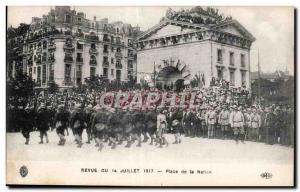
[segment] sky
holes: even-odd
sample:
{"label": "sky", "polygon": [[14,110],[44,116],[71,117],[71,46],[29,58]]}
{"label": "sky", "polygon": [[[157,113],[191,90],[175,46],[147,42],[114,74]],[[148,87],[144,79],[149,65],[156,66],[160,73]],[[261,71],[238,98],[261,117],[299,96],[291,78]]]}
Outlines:
{"label": "sky", "polygon": [[[220,13],[224,13],[225,16],[231,16],[242,24],[257,40],[252,45],[250,55],[250,65],[251,71],[257,71],[258,65],[258,52],[260,65],[263,72],[273,72],[277,70],[288,71],[292,76],[294,73],[294,12],[293,7],[220,7],[214,6],[214,8],[218,8]],[[108,18],[110,22],[117,21],[121,21],[132,24],[134,26],[138,25],[144,31],[157,24],[164,15],[168,7],[159,6],[155,7],[97,7],[71,6],[77,11],[81,11],[85,13],[87,18],[92,19],[95,15],[99,21],[102,18]],[[7,27],[11,26],[16,27],[21,23],[31,23],[31,18],[35,16],[40,17],[50,11],[50,7],[36,7],[28,7],[25,6],[21,7],[8,7],[7,16]],[[182,7],[174,7],[170,6],[172,9],[177,10],[181,9]]]}

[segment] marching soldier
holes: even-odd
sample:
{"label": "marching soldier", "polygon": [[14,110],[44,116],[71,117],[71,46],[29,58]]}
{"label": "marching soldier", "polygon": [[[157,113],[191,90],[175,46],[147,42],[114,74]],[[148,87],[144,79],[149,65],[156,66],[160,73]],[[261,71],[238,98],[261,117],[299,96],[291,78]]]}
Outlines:
{"label": "marching soldier", "polygon": [[155,109],[154,111],[151,107],[146,114],[145,119],[146,124],[147,126],[147,130],[150,136],[151,142],[150,140],[150,145],[153,145],[153,141],[154,142],[156,138],[155,137],[156,129],[157,131],[156,125],[157,119]]}
{"label": "marching soldier", "polygon": [[141,110],[139,111],[135,111],[133,114],[132,121],[134,126],[133,127],[132,133],[132,137],[138,141],[137,147],[141,147],[142,139],[141,141],[142,130],[143,130],[145,125],[144,124],[145,117],[143,112]]}
{"label": "marching soldier", "polygon": [[82,141],[82,133],[84,128],[85,120],[85,115],[83,110],[80,104],[76,104],[74,110],[71,115],[70,122],[70,126],[73,131],[73,133],[75,137],[75,139],[78,145],[76,146],[79,148],[81,148],[83,144]]}
{"label": "marching soldier", "polygon": [[157,135],[159,143],[159,146],[161,149],[164,143],[167,147],[168,145],[168,143],[165,137],[164,138],[164,133],[167,126],[166,115],[165,115],[167,111],[165,110],[160,110],[159,114],[157,116]]}
{"label": "marching soldier", "polygon": [[181,120],[180,113],[179,113],[177,108],[174,108],[174,111],[172,112],[171,119],[171,124],[175,138],[175,141],[172,143],[175,144],[181,143],[181,140],[180,135],[181,137],[180,130],[180,122]]}
{"label": "marching soldier", "polygon": [[233,131],[236,143],[238,144],[238,140],[240,139],[243,144],[244,142],[244,121],[244,117],[241,111],[241,107],[237,108],[236,106],[233,107],[233,111],[230,115],[230,122],[231,126],[233,129]]}
{"label": "marching soldier", "polygon": [[105,111],[105,109],[104,107],[96,106],[95,108],[95,112],[92,114],[91,119],[92,117],[91,124],[91,134],[93,134],[95,139],[95,141],[98,147],[98,149],[100,152],[103,148],[104,147],[103,142],[104,137],[106,130],[107,132],[108,119],[108,115]]}
{"label": "marching soldier", "polygon": [[48,135],[47,134],[48,129],[49,131],[49,127],[50,121],[49,123],[50,118],[49,117],[49,113],[47,109],[46,108],[45,104],[42,103],[40,106],[40,107],[37,114],[37,127],[40,132],[40,136],[41,142],[40,140],[39,144],[43,144],[43,138],[45,135],[46,139],[46,143],[49,143]]}
{"label": "marching soldier", "polygon": [[19,125],[22,125],[21,130],[22,135],[23,135],[26,140],[25,144],[27,145],[29,144],[30,134],[30,133],[33,129],[34,124],[35,120],[35,115],[33,107],[28,106],[24,109],[26,110],[22,113],[21,112],[20,120],[21,124]]}
{"label": "marching soldier", "polygon": [[87,138],[87,142],[85,143],[90,144],[91,139],[92,141],[91,130],[91,126],[92,120],[93,110],[92,105],[88,105],[86,108],[86,117],[85,115],[86,119],[87,127],[86,126]]}
{"label": "marching soldier", "polygon": [[56,132],[60,139],[58,145],[64,145],[66,141],[64,132],[67,127],[68,123],[68,119],[69,119],[67,111],[66,112],[63,105],[59,105],[58,108],[58,110],[55,115],[54,120],[54,125],[56,129]]}
{"label": "marching soldier", "polygon": [[114,108],[110,108],[110,114],[108,118],[108,133],[109,141],[111,144],[112,145],[111,149],[115,149],[116,148],[117,140],[116,141],[118,131],[119,131],[122,125],[121,124],[121,120],[118,114],[118,112],[117,110],[116,112]]}
{"label": "marching soldier", "polygon": [[219,115],[219,124],[221,125],[222,139],[227,139],[229,134],[229,118],[230,114],[228,109],[225,105],[222,109],[222,110]]}

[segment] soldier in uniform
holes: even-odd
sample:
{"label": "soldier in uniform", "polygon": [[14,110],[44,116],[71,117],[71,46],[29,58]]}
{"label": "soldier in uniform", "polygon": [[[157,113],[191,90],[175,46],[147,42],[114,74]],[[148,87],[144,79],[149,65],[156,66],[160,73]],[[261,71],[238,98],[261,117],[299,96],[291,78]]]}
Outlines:
{"label": "soldier in uniform", "polygon": [[91,139],[92,141],[91,130],[91,126],[92,120],[93,110],[92,105],[88,105],[86,108],[86,117],[85,115],[86,119],[86,124],[87,124],[86,128],[87,136],[87,142],[85,143],[90,144]]}
{"label": "soldier in uniform", "polygon": [[79,148],[81,148],[83,144],[82,141],[82,134],[85,124],[85,114],[83,110],[81,105],[80,104],[76,104],[74,110],[71,115],[70,120],[70,126],[73,131],[73,133],[75,137],[75,139],[78,145],[76,146]]}
{"label": "soldier in uniform", "polygon": [[35,116],[33,107],[28,106],[24,109],[26,110],[22,113],[21,112],[20,121],[22,126],[21,128],[21,132],[25,139],[26,139],[25,144],[28,145],[29,143],[30,136],[30,132],[33,131],[34,122],[35,120]]}
{"label": "soldier in uniform", "polygon": [[130,148],[132,143],[132,137],[131,139],[133,127],[133,109],[131,109],[127,108],[127,110],[123,116],[121,121],[123,126],[124,126],[124,135],[127,141],[127,144],[125,146],[126,148]]}
{"label": "soldier in uniform", "polygon": [[141,140],[142,130],[143,130],[145,125],[144,124],[145,117],[144,113],[140,110],[136,110],[133,114],[132,117],[133,127],[132,134],[132,138],[136,139],[138,142],[137,147],[141,147],[142,139]]}
{"label": "soldier in uniform", "polygon": [[257,113],[257,109],[254,107],[253,106],[252,113],[250,116],[251,126],[249,130],[250,132],[249,131],[250,140],[254,141],[258,141],[259,137],[259,130],[261,126],[261,118],[259,114]]}
{"label": "soldier in uniform", "polygon": [[58,145],[64,145],[66,141],[65,137],[65,133],[64,132],[67,127],[68,123],[69,115],[66,110],[65,110],[63,105],[59,105],[56,113],[54,119],[54,125],[56,129],[56,132],[60,139]]}
{"label": "soldier in uniform", "polygon": [[175,141],[172,143],[175,144],[181,143],[181,140],[180,135],[181,137],[180,130],[180,122],[181,120],[180,113],[179,113],[177,108],[173,108],[174,111],[173,111],[171,116],[169,117],[171,118],[170,121],[172,128],[175,138]]}
{"label": "soldier in uniform", "polygon": [[249,134],[251,126],[251,110],[248,108],[245,109],[243,115],[244,113],[245,123],[244,127],[245,133],[245,139],[249,140],[247,139],[249,139]]}
{"label": "soldier in uniform", "polygon": [[273,112],[272,111],[271,107],[267,107],[266,109],[265,124],[264,122],[265,126],[265,140],[267,144],[272,144],[270,145],[274,144],[275,140],[275,136],[274,132],[275,134],[274,128],[276,119],[274,118],[276,118]]}
{"label": "soldier in uniform", "polygon": [[165,115],[167,111],[162,109],[161,109],[158,115],[157,116],[157,135],[159,143],[159,145],[160,149],[163,145],[164,143],[167,147],[168,145],[168,143],[164,135],[165,130],[167,126],[166,115]]}
{"label": "soldier in uniform", "polygon": [[237,108],[236,106],[233,106],[233,110],[231,114],[230,115],[230,122],[231,126],[233,129],[234,137],[237,144],[238,144],[239,138],[243,144],[244,142],[244,121],[244,117],[241,111],[241,107]]}
{"label": "soldier in uniform", "polygon": [[157,131],[156,122],[157,122],[156,111],[151,108],[150,108],[146,114],[145,117],[145,121],[147,126],[147,130],[150,136],[151,142],[150,140],[150,145],[153,145],[153,141],[154,142],[156,138],[155,137],[156,129]]}
{"label": "soldier in uniform", "polygon": [[46,139],[46,143],[50,142],[49,141],[48,137],[47,132],[49,129],[50,121],[49,123],[50,118],[49,117],[49,113],[47,109],[46,108],[45,104],[42,103],[40,106],[40,107],[37,114],[37,127],[40,132],[40,136],[41,142],[40,140],[39,144],[43,144],[43,138],[45,135]]}
{"label": "soldier in uniform", "polygon": [[207,112],[206,117],[206,123],[208,126],[208,137],[209,139],[214,137],[215,127],[217,115],[215,111],[211,105],[209,108],[208,114]]}
{"label": "soldier in uniform", "polygon": [[110,142],[112,146],[111,148],[114,149],[116,148],[117,140],[117,134],[120,132],[122,124],[121,120],[118,113],[119,113],[118,110],[113,109],[115,108],[110,108],[110,114],[108,118],[108,130],[109,142]]}
{"label": "soldier in uniform", "polygon": [[104,137],[106,130],[107,132],[108,120],[108,115],[104,107],[97,106],[95,107],[95,111],[92,115],[91,118],[91,136],[93,133],[95,140],[95,141],[98,147],[98,149],[100,152],[103,148],[104,147],[103,142]]}
{"label": "soldier in uniform", "polygon": [[219,121],[218,121],[221,126],[222,138],[222,139],[226,139],[228,138],[229,124],[229,118],[230,114],[228,109],[225,105],[222,109],[222,110],[219,115]]}

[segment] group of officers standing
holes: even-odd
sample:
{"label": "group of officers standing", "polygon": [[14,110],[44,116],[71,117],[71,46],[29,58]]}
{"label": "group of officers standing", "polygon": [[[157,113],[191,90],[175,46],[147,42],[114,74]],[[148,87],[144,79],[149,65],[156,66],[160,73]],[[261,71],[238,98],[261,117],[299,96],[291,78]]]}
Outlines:
{"label": "group of officers standing", "polygon": [[103,149],[105,143],[113,149],[124,142],[126,142],[125,147],[131,147],[136,141],[136,146],[140,147],[150,139],[150,145],[155,145],[159,147],[168,146],[168,142],[165,136],[166,133],[173,134],[174,138],[173,144],[178,144],[182,142],[182,134],[186,137],[201,137],[211,139],[215,138],[235,140],[236,143],[242,142],[243,144],[247,140],[258,142],[264,142],[268,144],[280,144],[288,146],[293,146],[294,120],[294,115],[291,107],[271,105],[265,108],[257,107],[253,106],[249,107],[245,107],[233,105],[213,106],[199,106],[195,108],[187,108],[183,109],[174,107],[164,108],[157,108],[153,106],[140,108],[132,108],[128,107],[118,108],[106,108],[99,105],[93,106],[80,103],[76,103],[70,107],[64,104],[60,104],[54,107],[46,106],[45,103],[41,103],[37,110],[32,106],[28,105],[25,109],[20,109],[16,110],[14,116],[17,121],[16,125],[21,131],[26,140],[24,144],[29,144],[30,136],[30,132],[37,130],[40,132],[40,144],[44,144],[44,139],[48,144],[48,131],[56,129],[56,132],[59,138],[58,145],[63,146],[66,142],[65,134],[69,135],[69,127],[71,130],[78,147],[82,147],[84,142],[82,135],[84,130],[86,130],[87,136],[87,144],[94,140],[99,151]]}

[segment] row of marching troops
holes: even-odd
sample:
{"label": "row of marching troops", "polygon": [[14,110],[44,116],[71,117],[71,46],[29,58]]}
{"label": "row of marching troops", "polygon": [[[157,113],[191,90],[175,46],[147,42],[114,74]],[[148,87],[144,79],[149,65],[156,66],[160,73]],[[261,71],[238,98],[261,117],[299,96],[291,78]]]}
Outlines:
{"label": "row of marching troops", "polygon": [[288,107],[271,105],[263,109],[254,107],[230,106],[225,105],[221,107],[215,106],[182,109],[178,108],[158,109],[154,107],[142,108],[106,108],[98,106],[75,104],[71,109],[65,105],[61,104],[56,107],[49,107],[42,103],[37,110],[32,106],[27,106],[24,110],[20,109],[14,115],[18,122],[17,124],[26,140],[25,144],[29,144],[30,132],[36,129],[40,132],[40,143],[49,142],[47,133],[49,129],[56,129],[56,132],[59,137],[59,145],[64,145],[66,141],[65,134],[69,135],[68,128],[71,128],[72,132],[75,137],[75,141],[80,148],[83,144],[82,132],[86,129],[87,137],[87,144],[94,140],[101,151],[106,141],[113,148],[125,141],[128,148],[136,141],[138,147],[149,140],[151,145],[167,146],[168,142],[163,134],[170,133],[174,134],[174,144],[181,143],[181,135],[188,137],[199,137],[225,139],[232,139],[237,142],[247,140],[272,144],[280,144],[288,146],[293,145],[294,121],[294,115],[292,110]]}

